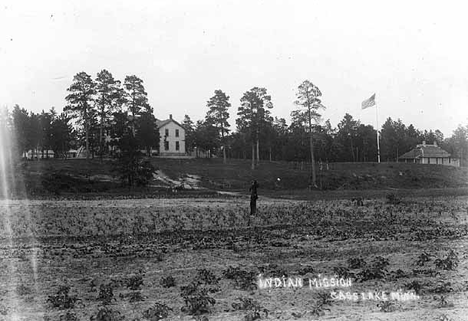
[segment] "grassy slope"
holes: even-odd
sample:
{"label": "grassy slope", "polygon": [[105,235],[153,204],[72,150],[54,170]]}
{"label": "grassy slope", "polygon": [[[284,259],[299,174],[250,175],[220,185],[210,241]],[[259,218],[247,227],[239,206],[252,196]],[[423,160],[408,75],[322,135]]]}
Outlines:
{"label": "grassy slope", "polygon": [[[385,189],[390,188],[427,188],[466,187],[468,182],[468,169],[436,165],[423,165],[399,163],[334,163],[329,165],[329,170],[324,165],[322,171],[317,170],[317,183],[325,190]],[[228,164],[223,164],[221,159],[191,159],[185,160],[163,159],[155,159],[152,163],[174,179],[186,173],[200,175],[205,186],[210,187],[216,186],[231,189],[247,189],[252,178],[258,179],[263,189],[275,189],[275,180],[280,177],[281,181],[278,189],[306,189],[309,181],[310,170],[307,165],[296,164],[283,162],[262,162],[260,167],[252,172],[249,161],[239,160],[228,160]]]}
{"label": "grassy slope", "polygon": [[[324,165],[322,171],[317,169],[317,184],[324,190],[352,194],[362,190],[367,192],[392,189],[431,189],[468,187],[468,168],[460,168],[438,165],[424,165],[397,163],[331,163],[328,169]],[[215,190],[246,191],[252,179],[258,179],[262,190],[272,196],[292,190],[302,190],[305,194],[309,183],[310,168],[306,165],[282,162],[270,162],[264,161],[256,170],[251,170],[250,161],[229,159],[227,164],[223,164],[221,159],[155,159],[151,160],[155,166],[172,179],[177,179],[188,174],[201,176],[201,186]],[[23,168],[25,184],[37,190],[41,189],[41,174],[50,173],[64,173],[79,177],[88,185],[82,189],[77,189],[77,192],[99,191],[100,185],[95,182],[102,178],[95,175],[106,175],[117,178],[109,162],[103,164],[97,160],[92,160],[88,162],[84,160],[48,160],[50,161],[28,162]],[[277,177],[281,179],[280,184],[275,184]],[[107,187],[116,188],[107,182]],[[110,191],[122,192],[122,190],[115,189]]]}

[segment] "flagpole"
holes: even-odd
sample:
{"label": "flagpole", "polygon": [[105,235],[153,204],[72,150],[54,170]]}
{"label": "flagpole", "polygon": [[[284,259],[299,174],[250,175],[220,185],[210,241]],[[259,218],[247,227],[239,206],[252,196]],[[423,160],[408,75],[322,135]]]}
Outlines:
{"label": "flagpole", "polygon": [[380,151],[379,134],[379,129],[378,112],[378,107],[377,103],[375,103],[376,111],[376,115],[377,133],[377,149],[378,163],[382,162],[381,161],[380,156]]}

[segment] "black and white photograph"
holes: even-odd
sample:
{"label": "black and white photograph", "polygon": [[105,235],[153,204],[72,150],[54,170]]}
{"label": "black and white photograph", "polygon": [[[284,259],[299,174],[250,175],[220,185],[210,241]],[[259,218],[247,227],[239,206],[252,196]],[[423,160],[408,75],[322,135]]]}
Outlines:
{"label": "black and white photograph", "polygon": [[463,1],[277,0],[62,0],[1,0],[0,9],[0,321],[253,321],[257,320],[468,321],[468,45],[463,37],[468,29],[467,6]]}

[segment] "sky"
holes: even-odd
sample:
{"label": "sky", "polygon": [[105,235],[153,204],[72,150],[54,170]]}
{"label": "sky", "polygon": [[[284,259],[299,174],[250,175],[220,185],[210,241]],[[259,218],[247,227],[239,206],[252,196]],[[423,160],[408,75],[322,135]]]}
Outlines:
{"label": "sky", "polygon": [[[0,107],[12,108],[15,104],[37,113],[52,107],[61,112],[66,104],[65,97],[75,74],[83,70],[94,77],[100,70],[106,69],[123,82],[126,75],[136,75],[144,81],[149,101],[157,118],[166,120],[171,113],[174,119],[181,121],[186,113],[195,121],[204,118],[207,110],[206,103],[218,88],[230,95],[230,124],[234,130],[241,95],[253,87],[265,87],[273,99],[272,115],[286,119],[289,125],[297,88],[303,80],[308,80],[320,88],[324,105],[323,120],[329,119],[335,127],[347,112],[365,124],[382,125],[388,117],[401,120],[407,125],[412,124],[419,129],[440,129],[448,138],[459,124],[468,125],[468,46],[465,38],[468,22],[465,16],[467,6],[461,1],[291,1],[259,0],[123,1],[119,0],[105,1],[2,1],[0,6]],[[361,110],[361,102],[376,93],[377,107]]]}

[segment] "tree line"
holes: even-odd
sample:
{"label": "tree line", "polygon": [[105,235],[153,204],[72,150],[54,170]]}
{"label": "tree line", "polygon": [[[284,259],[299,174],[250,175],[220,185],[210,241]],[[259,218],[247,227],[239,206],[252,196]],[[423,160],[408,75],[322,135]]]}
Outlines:
{"label": "tree line", "polygon": [[[368,162],[377,161],[376,129],[355,119],[347,113],[335,128],[328,120],[323,120],[322,112],[326,110],[320,89],[307,79],[297,89],[295,107],[291,112],[291,120],[289,125],[285,119],[272,116],[273,100],[266,88],[254,87],[244,93],[238,105],[234,131],[230,130],[230,97],[221,90],[215,90],[214,95],[207,100],[205,118],[194,123],[187,114],[181,124],[186,129],[186,152],[202,151],[209,155],[216,155],[224,159],[231,158],[251,159],[253,169],[262,161],[307,161],[314,167],[315,161],[330,162]],[[76,74],[66,96],[67,105],[60,114],[53,109],[38,114],[30,112],[16,105],[7,117],[17,139],[19,153],[29,150],[45,151],[52,150],[55,156],[65,156],[69,149],[84,146],[88,157],[116,156],[132,144],[132,148],[146,151],[150,157],[151,148],[159,148],[159,136],[153,109],[149,104],[143,81],[135,75],[127,76],[122,83],[106,70],[101,70],[94,79],[84,71]],[[423,141],[429,144],[436,143],[466,164],[468,153],[468,126],[457,126],[451,137],[445,138],[440,130],[418,130],[411,123],[408,127],[400,119],[394,120],[389,117],[380,129],[381,161],[397,161],[400,156]],[[312,167],[312,176],[316,170]]]}
{"label": "tree line", "polygon": [[[319,160],[323,162],[377,162],[377,133],[374,126],[363,124],[347,112],[335,128],[328,120],[323,121],[322,113],[326,108],[321,99],[322,94],[318,87],[306,79],[299,87],[296,94],[295,109],[291,111],[291,121],[289,125],[284,118],[272,117],[271,112],[273,105],[272,99],[265,88],[255,87],[244,93],[237,109],[236,130],[231,133],[228,128],[230,97],[220,90],[216,90],[214,95],[207,103],[208,110],[205,119],[197,121],[195,125],[187,114],[182,124],[186,131],[186,148],[190,151],[196,148],[207,150],[224,157],[251,159],[253,169],[260,159],[271,161],[304,161]],[[467,165],[468,153],[468,126],[459,125],[453,132],[452,136],[445,138],[440,129],[420,130],[415,128],[413,124],[405,125],[401,119],[394,120],[389,117],[379,129],[381,157],[382,161],[392,162],[424,141],[428,144],[436,143],[455,157],[460,158],[463,165]]]}
{"label": "tree line", "polygon": [[[134,75],[126,76],[123,83],[115,79],[109,71],[101,70],[94,79],[84,71],[75,75],[66,97],[67,104],[59,115],[53,107],[48,112],[34,113],[15,105],[12,111],[5,116],[7,123],[12,130],[17,142],[17,152],[21,155],[28,151],[32,151],[32,158],[37,157],[36,152],[41,153],[41,157],[66,157],[69,149],[77,149],[83,146],[87,158],[101,157],[120,153],[122,149],[122,143],[128,142],[131,136],[136,148],[144,150],[149,154],[152,148],[158,148],[159,142],[159,135],[153,108],[149,105],[147,95],[142,80]],[[50,149],[54,155],[47,155]]]}

